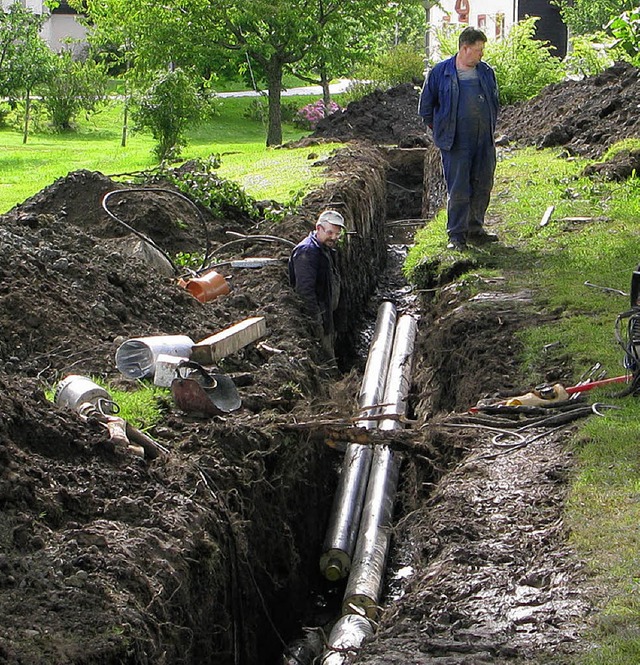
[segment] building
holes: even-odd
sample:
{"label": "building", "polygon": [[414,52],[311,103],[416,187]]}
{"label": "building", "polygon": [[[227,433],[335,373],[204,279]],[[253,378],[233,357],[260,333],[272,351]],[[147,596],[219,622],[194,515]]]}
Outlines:
{"label": "building", "polygon": [[[428,17],[428,22],[433,29],[447,24],[452,25],[464,24],[473,26],[483,30],[489,39],[496,40],[506,35],[513,24],[531,16],[539,17],[536,27],[536,38],[550,43],[555,49],[554,54],[561,58],[566,55],[568,42],[567,27],[563,22],[558,7],[550,0],[443,0],[437,5],[429,6],[431,1],[425,0],[424,4]],[[429,51],[432,52],[432,44],[429,44]]]}
{"label": "building", "polygon": [[[42,0],[17,0],[24,7],[37,15],[44,15],[48,17],[42,29],[42,36],[52,50],[56,52],[64,48],[77,52],[84,49],[86,30],[77,19],[77,12],[69,6],[67,0],[60,0],[58,7],[53,10],[49,10]],[[2,8],[9,8],[16,0],[2,0]],[[75,44],[71,46],[65,42],[70,39]]]}

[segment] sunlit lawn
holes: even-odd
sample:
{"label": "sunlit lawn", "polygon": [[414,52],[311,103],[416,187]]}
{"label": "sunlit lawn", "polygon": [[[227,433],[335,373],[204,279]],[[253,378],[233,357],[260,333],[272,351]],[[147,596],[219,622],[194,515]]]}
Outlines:
{"label": "sunlit lawn", "polygon": [[[80,169],[98,171],[108,176],[127,174],[154,168],[158,163],[153,153],[154,141],[150,134],[129,132],[125,147],[121,147],[122,129],[122,105],[113,105],[88,120],[79,120],[77,131],[60,134],[43,131],[33,131],[24,145],[19,130],[11,128],[0,129],[0,213],[5,212],[68,173]],[[292,194],[320,181],[319,169],[311,167],[315,160],[308,159],[310,149],[276,150],[265,147],[266,127],[262,122],[244,117],[244,113],[253,99],[244,97],[220,99],[220,115],[205,125],[189,132],[189,143],[180,157],[183,161],[218,154],[223,158],[220,173],[223,177],[236,180],[255,198],[271,198],[283,201]],[[307,133],[290,125],[283,125],[283,142],[295,140]],[[312,150],[319,158],[330,153],[335,146],[321,146]],[[296,102],[301,106],[315,98],[300,97]]]}

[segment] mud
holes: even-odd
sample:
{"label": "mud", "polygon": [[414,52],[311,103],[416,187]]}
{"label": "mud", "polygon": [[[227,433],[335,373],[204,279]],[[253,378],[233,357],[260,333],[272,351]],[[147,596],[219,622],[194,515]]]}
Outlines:
{"label": "mud", "polygon": [[[557,661],[586,647],[582,634],[594,599],[579,562],[567,547],[561,510],[572,462],[563,431],[510,451],[497,447],[482,429],[452,426],[474,424],[454,417],[483,397],[517,389],[515,333],[531,313],[528,294],[506,298],[497,283],[486,283],[486,297],[471,299],[436,265],[424,269],[423,286],[438,286],[437,298],[426,291],[411,294],[399,275],[377,289],[386,266],[397,267],[397,257],[388,259],[386,218],[419,217],[428,206],[415,194],[421,183],[414,169],[417,149],[427,163],[437,163],[432,147],[424,144],[413,116],[418,91],[413,87],[379,95],[344,113],[334,130],[355,143],[330,161],[335,182],[308,197],[298,211],[277,225],[230,208],[216,216],[166,192],[124,192],[114,204],[119,216],[168,253],[215,251],[217,260],[266,255],[282,262],[259,269],[223,268],[232,293],[204,305],[194,300],[169,273],[132,251],[140,239],[107,215],[100,204],[105,192],[141,186],[169,189],[168,184],[145,178],[127,182],[84,171],[71,173],[2,217],[0,236],[0,605],[0,661],[8,663],[279,663],[286,644],[300,635],[303,625],[326,629],[332,618],[326,600],[341,594],[319,581],[318,558],[341,456],[326,444],[322,422],[345,423],[353,415],[363,364],[364,334],[382,298],[394,297],[422,317],[410,402],[411,428],[395,443],[403,458],[388,586],[376,635],[357,658],[362,663],[457,663],[542,662],[553,654]],[[180,412],[167,391],[157,396],[163,419],[147,431],[169,452],[152,461],[112,445],[104,429],[56,406],[45,396],[68,373],[88,374],[134,390],[114,368],[115,349],[131,336],[183,333],[200,340],[248,316],[265,316],[269,335],[219,362],[215,368],[235,379],[244,406],[233,415],[202,420]],[[503,111],[502,131],[514,141],[536,144],[551,133],[551,119],[566,128],[597,99],[600,135],[591,124],[562,145],[596,156],[608,145],[602,128],[612,117],[633,136],[636,72],[618,65],[597,80],[554,86],[528,105]],[[311,229],[317,212],[329,204],[342,210],[352,233],[341,252],[340,269],[345,278],[337,363],[325,356],[287,283],[286,262],[290,247]],[[539,371],[555,381],[571,376],[573,368],[562,359],[550,359]],[[283,240],[269,243],[248,239],[223,251],[232,231],[246,236],[271,235]],[[438,179],[427,172],[425,199],[438,201]],[[400,144],[406,137],[407,160],[372,144]],[[362,129],[347,131],[350,116],[367,116]],[[391,192],[411,191],[403,200]]]}

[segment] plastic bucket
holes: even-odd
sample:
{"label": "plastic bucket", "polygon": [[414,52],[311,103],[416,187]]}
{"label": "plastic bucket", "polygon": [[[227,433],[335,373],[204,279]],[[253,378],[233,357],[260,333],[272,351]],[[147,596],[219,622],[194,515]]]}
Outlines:
{"label": "plastic bucket", "polygon": [[116,410],[111,397],[109,393],[90,379],[84,376],[78,375],[70,375],[61,380],[57,387],[54,396],[54,402],[59,406],[73,410],[77,410],[83,403],[90,402],[96,406],[100,403],[99,409],[105,413],[112,413]]}
{"label": "plastic bucket", "polygon": [[140,338],[134,338],[126,341],[117,349],[115,359],[118,370],[126,377],[132,379],[146,378],[154,375],[157,358],[162,354],[182,358],[189,358],[194,343],[192,339],[184,335],[168,335],[166,336],[155,336]]}
{"label": "plastic bucket", "polygon": [[222,295],[226,295],[230,292],[230,288],[224,276],[214,270],[206,273],[196,278],[191,279],[182,283],[188,292],[196,298],[199,302],[204,303],[212,300]]}

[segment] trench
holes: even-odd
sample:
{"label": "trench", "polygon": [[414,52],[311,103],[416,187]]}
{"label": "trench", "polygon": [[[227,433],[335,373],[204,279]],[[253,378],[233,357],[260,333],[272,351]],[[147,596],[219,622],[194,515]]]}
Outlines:
{"label": "trench", "polygon": [[[364,373],[379,310],[384,303],[392,303],[396,309],[398,318],[408,314],[418,322],[421,316],[419,300],[402,274],[402,267],[416,229],[423,225],[424,214],[439,194],[432,191],[432,184],[428,181],[426,194],[424,176],[425,150],[421,148],[401,149],[384,149],[385,213],[378,230],[373,236],[377,245],[372,275],[365,277],[365,287],[369,292],[366,298],[362,297],[362,283],[357,284],[358,295],[346,294],[349,305],[343,313],[336,348],[336,356],[341,373],[355,371],[360,375]],[[269,610],[271,617],[263,633],[258,636],[260,658],[254,662],[269,665],[305,665],[320,661],[332,626],[340,616],[347,579],[329,581],[321,571],[320,561],[325,533],[331,516],[332,496],[328,496],[326,501],[317,504],[317,514],[307,515],[311,523],[323,526],[315,532],[322,537],[311,542],[300,572],[298,589],[289,589],[289,598],[296,601],[284,611],[278,603],[286,602],[281,594]],[[330,494],[335,494],[338,484],[344,455],[328,449],[331,478],[329,485]],[[406,418],[415,419],[414,406],[418,400],[408,395]],[[393,580],[385,580],[383,595],[393,594]],[[355,269],[352,263],[342,264],[342,274],[348,274]],[[420,386],[413,384],[412,391],[420,391]]]}

